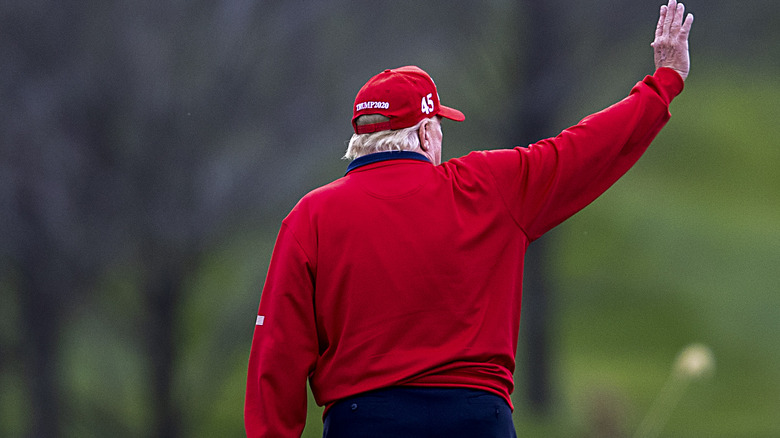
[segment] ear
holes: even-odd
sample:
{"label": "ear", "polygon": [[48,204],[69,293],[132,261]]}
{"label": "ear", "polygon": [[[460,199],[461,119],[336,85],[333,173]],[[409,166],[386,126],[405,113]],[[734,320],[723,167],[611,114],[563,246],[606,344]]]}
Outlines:
{"label": "ear", "polygon": [[421,124],[418,131],[418,135],[420,142],[420,147],[422,150],[427,152],[429,149],[429,145],[428,145],[430,141],[428,131],[428,127],[430,123],[427,120],[425,123]]}

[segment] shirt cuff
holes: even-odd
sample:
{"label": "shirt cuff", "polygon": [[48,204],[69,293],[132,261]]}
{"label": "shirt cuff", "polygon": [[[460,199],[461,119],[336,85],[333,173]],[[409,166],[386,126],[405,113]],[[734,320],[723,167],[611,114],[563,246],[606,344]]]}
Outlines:
{"label": "shirt cuff", "polygon": [[670,68],[662,67],[657,69],[653,76],[656,80],[660,87],[659,87],[665,95],[666,102],[670,102],[684,90],[684,82],[680,74]]}

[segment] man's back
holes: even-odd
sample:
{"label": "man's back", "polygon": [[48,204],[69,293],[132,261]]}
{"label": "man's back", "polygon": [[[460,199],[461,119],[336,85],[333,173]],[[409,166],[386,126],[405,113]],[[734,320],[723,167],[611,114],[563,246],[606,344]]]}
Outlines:
{"label": "man's back", "polygon": [[285,221],[306,250],[316,274],[314,298],[318,337],[328,341],[320,346],[320,357],[310,383],[319,402],[327,404],[353,394],[394,385],[440,385],[478,388],[499,394],[509,401],[519,318],[522,260],[528,241],[507,208],[482,157],[475,154],[438,166],[405,157],[403,153],[387,152],[382,160],[354,168],[343,178],[304,197]]}

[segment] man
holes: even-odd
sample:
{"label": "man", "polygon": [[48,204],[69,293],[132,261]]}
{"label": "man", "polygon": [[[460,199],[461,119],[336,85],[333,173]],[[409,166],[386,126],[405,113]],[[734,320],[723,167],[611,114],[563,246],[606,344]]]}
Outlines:
{"label": "man", "polygon": [[354,133],[346,154],[353,159],[345,176],[304,196],[282,223],[261,297],[250,358],[245,411],[246,434],[251,437],[299,437],[306,421],[307,377],[317,403],[325,406],[324,437],[515,437],[510,398],[520,314],[523,257],[528,244],[593,201],[633,166],[669,118],[668,104],[682,89],[689,67],[687,38],[694,17],[684,19],[684,6],[671,0],[661,10],[653,45],[657,71],[636,85],[627,98],[556,136],[525,148],[476,152],[441,164],[442,118],[464,121],[462,112],[442,105],[435,85],[427,73],[413,66],[384,71],[369,80],[356,95],[353,120]]}

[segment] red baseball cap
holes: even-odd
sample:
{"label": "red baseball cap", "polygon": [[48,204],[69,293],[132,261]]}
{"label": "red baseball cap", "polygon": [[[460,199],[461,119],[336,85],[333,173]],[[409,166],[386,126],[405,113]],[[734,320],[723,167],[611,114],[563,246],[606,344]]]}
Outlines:
{"label": "red baseball cap", "polygon": [[[361,134],[412,127],[422,120],[437,115],[456,121],[464,121],[466,116],[460,111],[440,104],[439,97],[435,84],[430,76],[417,66],[405,66],[394,69],[387,69],[373,77],[360,89],[356,97],[353,112],[352,124],[356,134]],[[389,118],[387,122],[357,126],[356,121],[359,116],[368,114],[380,114]]]}

